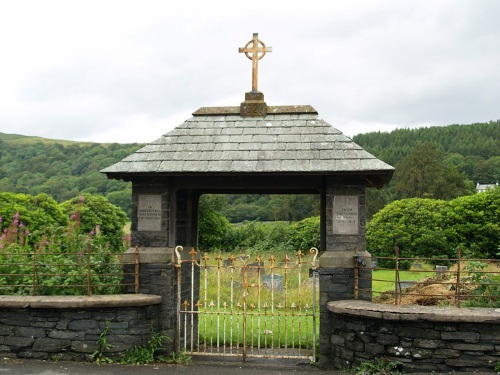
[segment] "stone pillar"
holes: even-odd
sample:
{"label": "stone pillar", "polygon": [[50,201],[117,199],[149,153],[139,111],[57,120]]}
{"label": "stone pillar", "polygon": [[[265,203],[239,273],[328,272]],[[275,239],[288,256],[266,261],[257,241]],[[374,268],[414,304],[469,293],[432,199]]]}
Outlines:
{"label": "stone pillar", "polygon": [[[319,275],[320,281],[320,364],[327,365],[331,362],[330,341],[332,329],[331,315],[327,307],[328,302],[332,301],[350,299],[354,298],[354,257],[356,247],[361,255],[367,256],[366,249],[365,227],[366,221],[365,185],[363,180],[351,177],[337,178],[331,178],[327,179],[322,213],[325,224],[325,248],[319,259],[320,269]],[[363,287],[368,286],[365,281]]]}
{"label": "stone pillar", "polygon": [[127,288],[126,293],[135,293],[134,283],[135,273],[136,247],[139,260],[139,293],[158,295],[162,297],[162,302],[159,308],[158,330],[165,332],[170,339],[167,350],[171,351],[179,348],[181,343],[176,333],[179,327],[178,314],[180,308],[178,292],[180,288],[180,301],[191,300],[191,292],[198,301],[199,289],[199,269],[196,268],[193,286],[188,262],[180,268],[175,266],[176,262],[175,247],[179,245],[184,247],[184,251],[180,255],[183,260],[190,259],[189,253],[192,247],[197,247],[198,194],[191,189],[180,189],[175,186],[175,182],[167,180],[158,182],[150,181],[133,182],[132,210],[132,246],[124,255]]}
{"label": "stone pillar", "polygon": [[159,295],[163,298],[159,308],[158,327],[151,327],[159,331],[164,331],[168,338],[167,349],[168,353],[174,350],[177,331],[177,290],[178,279],[177,271],[174,265],[176,260],[173,246],[175,231],[172,227],[172,217],[175,217],[175,206],[172,207],[172,190],[167,181],[156,182],[150,180],[142,182],[133,181],[131,228],[131,243],[132,247],[125,252],[124,258],[127,287],[125,293],[135,293],[134,285],[135,273],[136,246],[139,260],[139,293]]}

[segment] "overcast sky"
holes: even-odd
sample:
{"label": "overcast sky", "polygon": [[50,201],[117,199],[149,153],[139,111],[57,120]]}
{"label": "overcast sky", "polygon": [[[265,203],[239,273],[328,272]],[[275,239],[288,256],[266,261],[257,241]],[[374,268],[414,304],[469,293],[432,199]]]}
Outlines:
{"label": "overcast sky", "polygon": [[0,132],[81,141],[110,142],[150,142],[184,122],[197,108],[209,106],[238,106],[244,99],[244,93],[251,90],[251,61],[237,51],[257,32],[261,40],[273,49],[259,63],[259,90],[263,92],[268,105],[312,105],[327,122],[348,136],[374,131],[391,131],[395,128],[474,123],[500,119],[500,0],[389,0],[211,1],[105,1],[49,1],[0,0]]}

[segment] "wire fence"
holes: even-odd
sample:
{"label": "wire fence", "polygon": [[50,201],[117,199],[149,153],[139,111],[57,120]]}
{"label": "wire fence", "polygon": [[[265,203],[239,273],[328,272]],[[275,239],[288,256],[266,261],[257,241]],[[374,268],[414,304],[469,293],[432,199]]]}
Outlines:
{"label": "wire fence", "polygon": [[119,294],[126,290],[134,289],[135,293],[139,293],[139,257],[138,248],[136,248],[134,263],[127,263],[135,266],[127,268],[134,272],[126,272],[127,267],[123,260],[123,255],[109,252],[92,252],[90,245],[87,248],[77,252],[38,252],[35,246],[32,252],[0,252],[0,295],[94,295]]}
{"label": "wire fence", "polygon": [[[355,250],[354,259],[354,298],[357,299],[361,296],[370,296],[373,301],[382,303],[428,305],[481,306],[500,307],[500,259],[471,259],[462,257],[461,250],[457,249],[456,258],[407,258],[399,256],[399,249],[395,247],[394,256],[388,257],[364,257]],[[77,252],[51,252],[37,251],[35,247],[32,252],[0,251],[0,295],[90,295],[116,294],[133,291],[139,294],[139,252],[136,246],[134,262],[124,262],[122,254],[98,251],[94,253],[90,247]]]}
{"label": "wire fence", "polygon": [[407,258],[399,256],[399,250],[396,246],[393,257],[364,257],[355,250],[354,261],[355,265],[354,276],[355,289],[354,294],[355,299],[368,295],[372,297],[373,301],[383,303],[425,305],[453,305],[457,307],[465,306],[472,307],[500,307],[500,259],[470,259],[462,257],[461,250],[457,249],[456,258]]}

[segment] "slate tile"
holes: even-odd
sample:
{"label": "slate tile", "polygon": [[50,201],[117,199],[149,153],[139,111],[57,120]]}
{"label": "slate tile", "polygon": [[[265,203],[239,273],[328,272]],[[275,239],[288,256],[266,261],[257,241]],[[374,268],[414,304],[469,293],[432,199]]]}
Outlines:
{"label": "slate tile", "polygon": [[224,135],[239,135],[243,134],[243,129],[242,127],[236,128],[238,127],[231,127],[229,128],[225,128],[221,129],[221,134]]}
{"label": "slate tile", "polygon": [[198,171],[203,172],[201,171],[206,171],[208,167],[208,161],[203,161],[198,160],[194,161],[185,161],[183,167],[183,171],[190,172]]}
{"label": "slate tile", "polygon": [[232,162],[232,160],[211,160],[210,162],[209,160],[206,170],[208,172],[213,172],[226,171],[230,170]]}
{"label": "slate tile", "polygon": [[163,161],[159,167],[157,171],[160,172],[167,172],[171,171],[174,172],[183,171],[184,161]]}
{"label": "slate tile", "polygon": [[239,143],[237,149],[238,151],[242,151],[261,150],[262,148],[262,143]]}
{"label": "slate tile", "polygon": [[237,172],[239,171],[244,172],[250,172],[255,171],[255,170],[257,166],[257,161],[247,160],[235,160],[231,165],[231,170]]}

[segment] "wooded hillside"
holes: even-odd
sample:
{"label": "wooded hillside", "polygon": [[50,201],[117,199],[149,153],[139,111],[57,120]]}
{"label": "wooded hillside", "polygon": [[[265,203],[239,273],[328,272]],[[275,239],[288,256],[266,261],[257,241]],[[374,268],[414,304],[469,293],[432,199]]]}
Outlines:
{"label": "wooded hillside", "polygon": [[50,195],[59,202],[65,201],[81,194],[86,193],[105,196],[111,202],[129,213],[131,204],[131,185],[122,181],[110,180],[103,174],[98,171],[120,160],[140,148],[142,144],[120,144],[116,143],[108,144],[74,142],[0,133],[0,192],[26,193],[32,195],[43,193]]}
{"label": "wooded hillside", "polygon": [[500,120],[484,123],[477,123],[469,125],[452,125],[440,127],[426,127],[414,129],[400,129],[390,132],[373,132],[356,135],[352,139],[358,144],[378,158],[394,166],[407,156],[418,143],[436,143],[445,154],[456,156],[455,162],[460,164],[462,170],[466,173],[468,178],[476,183],[493,183],[500,180],[499,162],[500,152]]}
{"label": "wooded hillside", "polygon": [[[411,197],[420,197],[448,199],[473,193],[475,184],[500,182],[500,120],[487,123],[396,130],[389,133],[375,132],[356,135],[353,140],[378,158],[396,167],[394,179],[389,186],[380,191],[369,189],[368,202],[370,216],[388,203],[396,199]],[[116,162],[143,146],[142,144],[113,144],[84,143],[0,133],[0,191],[32,194],[46,193],[61,202],[84,193],[103,195],[130,214],[131,185],[125,182],[107,179],[99,170]],[[228,195],[222,212],[233,222],[248,220],[260,220],[264,221],[281,220],[293,221],[318,214],[318,201],[313,197],[250,195],[246,196]]]}

